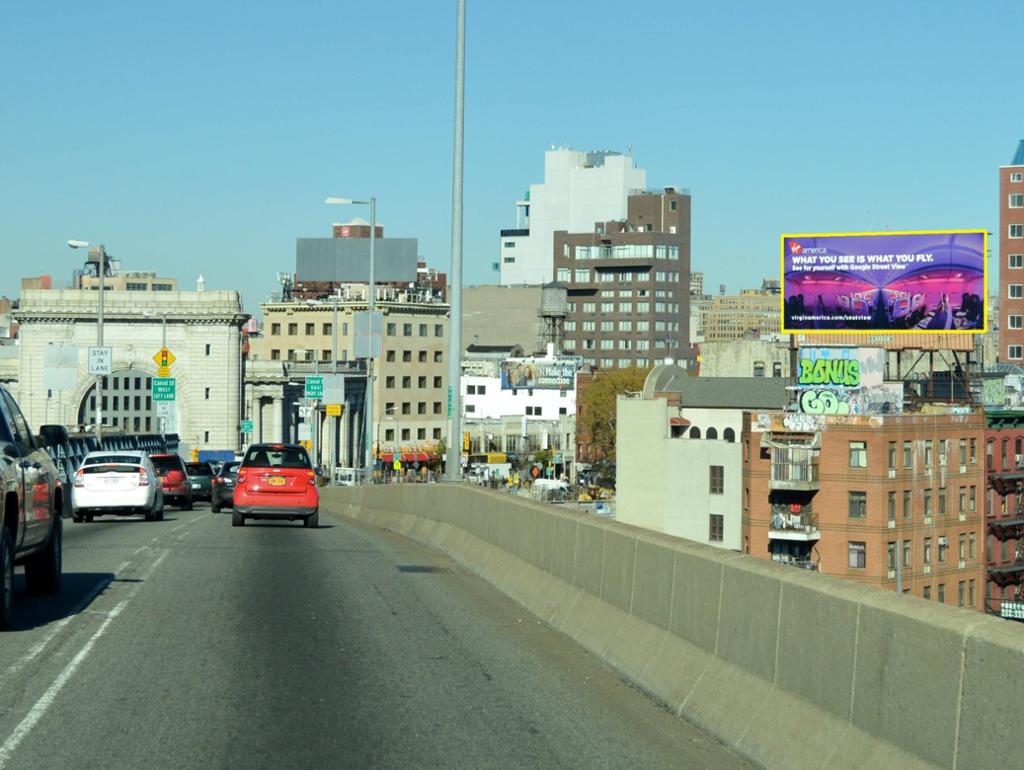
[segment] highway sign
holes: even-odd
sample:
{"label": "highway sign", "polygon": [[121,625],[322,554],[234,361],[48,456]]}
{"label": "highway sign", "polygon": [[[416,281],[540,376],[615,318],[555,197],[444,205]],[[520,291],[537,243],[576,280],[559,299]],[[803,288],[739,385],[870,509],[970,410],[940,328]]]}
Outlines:
{"label": "highway sign", "polygon": [[253,433],[253,420],[241,420],[241,432],[247,434]]}
{"label": "highway sign", "polygon": [[453,402],[453,386],[450,384],[448,387],[447,413],[447,417],[450,419],[452,416]]}
{"label": "highway sign", "polygon": [[176,382],[175,378],[154,378],[152,381],[152,397],[154,401],[172,401],[176,400]]}
{"label": "highway sign", "polygon": [[89,363],[89,373],[96,375],[109,375],[112,371],[112,347],[89,347],[88,351]]}
{"label": "highway sign", "polygon": [[166,346],[160,349],[153,357],[154,362],[156,363],[158,367],[169,367],[173,365],[176,360],[176,358]]}
{"label": "highway sign", "polygon": [[328,416],[341,417],[343,410],[342,404],[326,404],[326,415]]}
{"label": "highway sign", "polygon": [[319,376],[308,376],[305,380],[305,398],[310,399],[319,399],[323,397],[323,377]]}

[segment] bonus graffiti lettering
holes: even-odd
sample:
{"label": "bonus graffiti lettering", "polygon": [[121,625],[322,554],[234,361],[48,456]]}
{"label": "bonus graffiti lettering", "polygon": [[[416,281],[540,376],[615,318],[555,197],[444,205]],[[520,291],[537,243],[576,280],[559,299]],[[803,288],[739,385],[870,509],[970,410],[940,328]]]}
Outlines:
{"label": "bonus graffiti lettering", "polygon": [[801,411],[807,414],[850,414],[850,404],[839,399],[835,392],[826,390],[808,390],[801,393],[800,404]]}
{"label": "bonus graffiti lettering", "polygon": [[800,364],[799,385],[803,386],[820,385],[846,387],[859,387],[861,383],[860,361],[855,359],[803,359]]}

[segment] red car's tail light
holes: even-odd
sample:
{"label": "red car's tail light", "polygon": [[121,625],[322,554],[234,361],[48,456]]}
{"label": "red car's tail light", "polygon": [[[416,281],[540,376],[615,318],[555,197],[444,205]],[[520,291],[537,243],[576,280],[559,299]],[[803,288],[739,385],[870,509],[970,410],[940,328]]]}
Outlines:
{"label": "red car's tail light", "polygon": [[314,471],[310,470],[311,471],[307,471],[308,482],[310,486],[316,486],[316,475]]}
{"label": "red car's tail light", "polygon": [[246,478],[246,471],[240,469],[237,476],[237,483],[241,484],[241,483],[245,482]]}
{"label": "red car's tail light", "polygon": [[84,487],[84,477],[85,475],[84,470],[81,469],[76,472],[74,480],[74,487],[80,488]]}

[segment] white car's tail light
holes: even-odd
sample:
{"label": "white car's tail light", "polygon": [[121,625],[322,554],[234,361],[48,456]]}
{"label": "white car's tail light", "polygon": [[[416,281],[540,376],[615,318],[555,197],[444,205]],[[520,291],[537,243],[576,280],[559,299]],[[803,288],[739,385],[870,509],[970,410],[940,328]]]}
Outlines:
{"label": "white car's tail light", "polygon": [[84,470],[81,469],[76,472],[73,486],[79,488],[84,487],[84,477],[85,475]]}
{"label": "white car's tail light", "polygon": [[145,469],[140,467],[138,470],[139,474],[139,478],[138,482],[139,486],[150,486],[150,479],[148,474]]}

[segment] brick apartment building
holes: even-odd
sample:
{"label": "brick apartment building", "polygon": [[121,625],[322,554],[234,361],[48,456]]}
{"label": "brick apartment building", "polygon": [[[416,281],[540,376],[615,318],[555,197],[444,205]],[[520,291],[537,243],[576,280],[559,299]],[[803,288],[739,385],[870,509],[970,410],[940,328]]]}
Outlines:
{"label": "brick apartment building", "polygon": [[918,413],[887,416],[774,414],[749,416],[743,432],[744,451],[743,500],[744,551],[758,557],[799,565],[890,591],[898,590],[935,601],[982,610],[985,571],[983,499],[986,483],[983,456],[985,420],[980,410],[958,415],[948,408],[941,413]]}
{"label": "brick apartment building", "polygon": [[1024,411],[991,411],[986,414],[987,426],[985,434],[985,464],[989,486],[985,496],[985,518],[987,529],[985,536],[985,556],[987,567],[987,579],[985,591],[985,605],[988,612],[1024,620],[1012,605],[1024,601],[1021,593],[1024,576],[1024,553],[1021,548],[1024,537]]}
{"label": "brick apartment building", "polygon": [[605,369],[647,366],[666,357],[689,358],[690,224],[690,197],[687,192],[667,187],[664,191],[635,193],[628,196],[626,220],[597,223],[591,233],[554,232],[554,278],[568,288],[568,312],[565,323],[564,352],[581,356],[586,367]]}
{"label": "brick apartment building", "polygon": [[999,361],[1019,364],[1024,362],[1024,140],[1020,140],[1010,165],[999,168],[999,210],[1000,214],[999,237],[999,327],[1000,331],[999,350]]}

